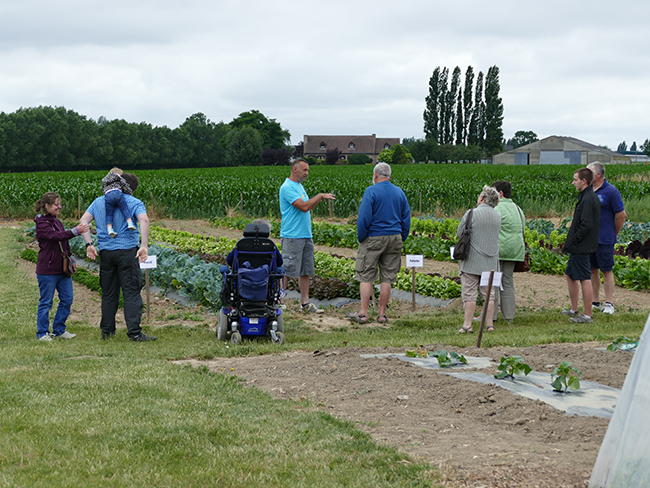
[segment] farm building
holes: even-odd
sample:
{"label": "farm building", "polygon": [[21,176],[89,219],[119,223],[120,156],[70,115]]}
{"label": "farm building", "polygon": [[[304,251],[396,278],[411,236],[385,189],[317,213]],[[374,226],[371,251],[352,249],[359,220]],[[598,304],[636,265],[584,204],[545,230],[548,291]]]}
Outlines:
{"label": "farm building", "polygon": [[383,149],[388,149],[393,146],[400,143],[400,138],[379,138],[374,134],[371,135],[304,135],[304,157],[309,156],[324,160],[327,150],[338,148],[341,153],[341,158],[346,159],[353,154],[366,154],[376,163],[378,156]]}
{"label": "farm building", "polygon": [[542,164],[579,164],[585,166],[594,161],[599,161],[604,164],[617,163],[629,164],[631,161],[630,157],[583,141],[575,138],[562,136],[550,136],[540,140],[493,156],[493,164],[527,165]]}

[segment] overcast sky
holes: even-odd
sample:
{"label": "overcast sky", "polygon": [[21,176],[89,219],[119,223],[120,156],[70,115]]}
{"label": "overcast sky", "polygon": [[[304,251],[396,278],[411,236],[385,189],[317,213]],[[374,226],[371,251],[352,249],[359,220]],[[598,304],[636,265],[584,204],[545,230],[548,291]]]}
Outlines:
{"label": "overcast sky", "polygon": [[21,107],[62,106],[96,120],[101,116],[176,128],[194,113],[201,112],[214,122],[229,122],[242,112],[257,109],[290,131],[295,144],[306,134],[376,134],[381,137],[423,137],[423,118],[429,78],[436,67],[461,68],[463,76],[468,65],[485,74],[490,66],[498,65],[504,110],[503,134],[509,139],[517,130],[532,130],[541,138],[551,135],[566,135],[615,149],[621,141],[643,143],[650,135],[650,31],[647,27],[650,5],[648,0],[523,1],[349,0],[149,0],[83,0],[4,0],[0,5],[0,111],[10,113]]}

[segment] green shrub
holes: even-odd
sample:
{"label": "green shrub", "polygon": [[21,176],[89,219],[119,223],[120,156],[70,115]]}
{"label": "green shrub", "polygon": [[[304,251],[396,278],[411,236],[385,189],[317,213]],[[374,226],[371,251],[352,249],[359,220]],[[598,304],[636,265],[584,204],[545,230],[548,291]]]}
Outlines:
{"label": "green shrub", "polygon": [[369,164],[372,162],[372,158],[371,158],[366,154],[353,154],[348,157],[348,164],[351,165],[364,165]]}

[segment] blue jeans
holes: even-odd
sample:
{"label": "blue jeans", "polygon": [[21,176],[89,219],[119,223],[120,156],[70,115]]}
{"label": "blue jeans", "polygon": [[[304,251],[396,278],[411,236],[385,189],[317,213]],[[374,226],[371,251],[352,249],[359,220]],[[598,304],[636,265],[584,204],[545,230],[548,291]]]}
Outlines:
{"label": "blue jeans", "polygon": [[64,274],[48,275],[42,275],[38,274],[37,277],[39,285],[40,295],[37,316],[37,337],[40,338],[49,332],[49,313],[53,305],[53,298],[56,290],[60,300],[54,320],[52,324],[52,331],[55,336],[63,334],[66,330],[66,321],[70,313],[70,309],[73,302],[73,284],[72,279]]}
{"label": "blue jeans", "polygon": [[130,214],[128,206],[124,198],[122,191],[118,190],[113,190],[106,193],[104,197],[106,213],[106,223],[112,225],[113,225],[113,213],[118,207],[123,215],[125,221],[129,218],[133,218]]}

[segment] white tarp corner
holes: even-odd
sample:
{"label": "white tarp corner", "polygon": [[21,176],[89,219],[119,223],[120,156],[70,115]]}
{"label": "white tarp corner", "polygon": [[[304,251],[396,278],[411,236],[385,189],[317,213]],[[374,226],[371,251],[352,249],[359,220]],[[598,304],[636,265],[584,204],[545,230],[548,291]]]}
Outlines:
{"label": "white tarp corner", "polygon": [[649,341],[650,315],[649,315],[639,341],[638,346],[630,365],[618,402],[599,451],[589,484],[590,488],[637,488],[650,486],[650,345]]}

